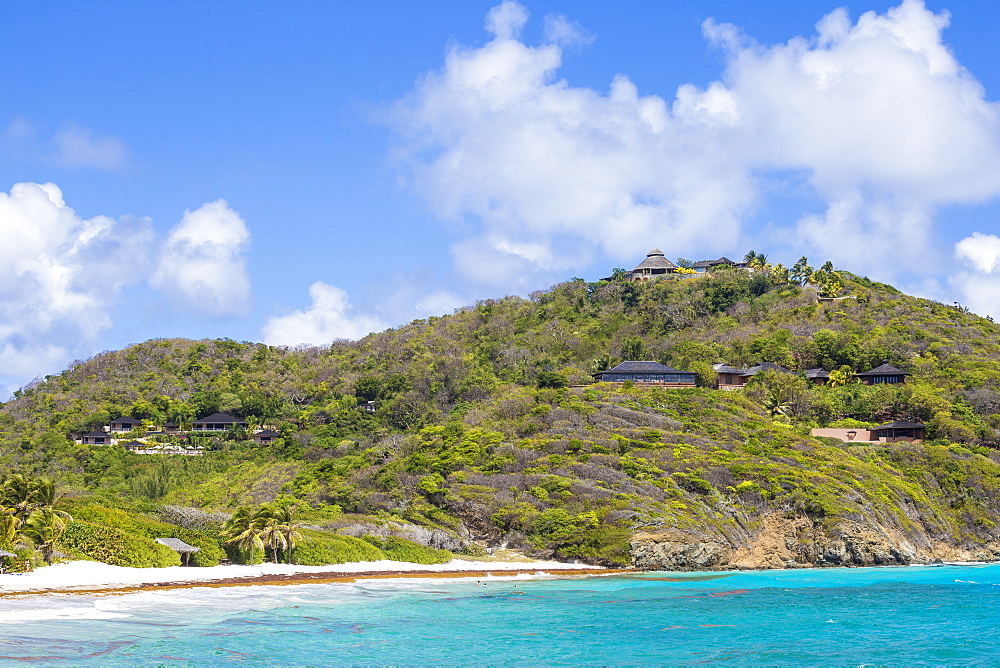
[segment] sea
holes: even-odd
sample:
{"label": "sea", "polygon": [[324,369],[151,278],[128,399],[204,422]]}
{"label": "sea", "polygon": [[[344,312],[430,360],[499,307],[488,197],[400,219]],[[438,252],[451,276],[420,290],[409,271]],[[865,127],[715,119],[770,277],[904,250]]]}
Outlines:
{"label": "sea", "polygon": [[610,665],[663,664],[892,666],[896,665],[1000,665],[1000,565],[942,565],[917,567],[779,570],[746,572],[650,572],[603,576],[526,576],[357,580],[353,583],[212,587],[137,592],[122,595],[58,594],[0,598],[0,665],[257,665],[282,666],[379,665]]}

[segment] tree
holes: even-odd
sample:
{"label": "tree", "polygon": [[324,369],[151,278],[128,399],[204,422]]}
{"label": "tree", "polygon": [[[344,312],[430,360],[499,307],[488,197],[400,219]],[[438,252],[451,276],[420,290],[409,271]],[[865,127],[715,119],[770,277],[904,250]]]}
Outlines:
{"label": "tree", "polygon": [[812,268],[808,264],[808,257],[802,256],[793,266],[790,271],[790,277],[801,285],[805,285],[811,279],[814,272]]}
{"label": "tree", "polygon": [[224,525],[219,534],[224,543],[232,545],[244,554],[248,563],[253,561],[254,552],[263,551],[264,545],[259,527],[255,522],[255,514],[245,507],[239,507]]}
{"label": "tree", "polygon": [[774,416],[779,415],[789,415],[796,412],[803,402],[808,391],[807,381],[803,378],[794,374],[771,370],[766,370],[754,376],[752,380],[748,383],[746,392],[747,396],[761,404]]}
{"label": "tree", "polygon": [[301,522],[297,522],[293,519],[298,506],[292,504],[280,503],[274,505],[272,509],[272,515],[276,523],[276,529],[283,534],[287,563],[291,564],[294,546],[303,536],[299,530],[303,526]]}
{"label": "tree", "polygon": [[536,382],[536,386],[539,388],[562,388],[568,386],[568,380],[565,375],[557,372],[549,371],[543,371],[538,374]]}
{"label": "tree", "polygon": [[263,505],[253,516],[252,523],[256,528],[262,544],[271,550],[273,562],[278,564],[278,555],[279,549],[287,549],[285,535],[280,526],[273,507],[269,505]]}
{"label": "tree", "polygon": [[640,337],[632,336],[627,338],[623,341],[620,353],[622,358],[626,360],[642,360],[645,354],[645,343]]}
{"label": "tree", "polygon": [[50,508],[42,508],[32,512],[28,519],[24,524],[21,530],[23,534],[32,540],[40,551],[47,564],[51,564],[56,543],[65,531],[72,518],[68,513]]}

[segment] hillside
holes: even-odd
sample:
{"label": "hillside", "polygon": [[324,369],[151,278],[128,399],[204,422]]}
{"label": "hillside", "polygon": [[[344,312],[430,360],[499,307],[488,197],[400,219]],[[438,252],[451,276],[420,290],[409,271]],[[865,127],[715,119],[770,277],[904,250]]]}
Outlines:
{"label": "hillside", "polygon": [[[232,341],[156,340],[99,355],[25,388],[0,409],[0,464],[29,476],[49,475],[77,504],[88,503],[161,519],[167,506],[231,513],[239,506],[295,501],[315,530],[409,538],[431,546],[472,552],[505,544],[537,554],[605,563],[684,568],[802,564],[904,563],[916,559],[1000,556],[999,530],[1000,327],[958,308],[915,298],[843,271],[834,274],[844,300],[820,301],[816,287],[797,285],[778,273],[721,270],[706,278],[671,278],[649,283],[575,280],[532,295],[483,301],[450,316],[422,320],[357,341],[295,351]],[[202,456],[136,455],[119,447],[81,445],[67,439],[125,414],[155,424],[184,424],[219,410],[277,430],[282,437],[263,447],[240,431],[190,441],[207,448]],[[886,362],[910,372],[906,385],[809,385],[803,378],[762,376],[740,392],[714,390],[714,362],[746,367],[764,360],[799,371],[820,366],[849,376]],[[592,374],[623,359],[651,359],[696,373],[700,388],[675,390],[592,383]],[[899,418],[927,424],[928,440],[917,444],[852,445],[808,437],[810,427],[869,426]],[[373,414],[357,408],[372,400]]]}

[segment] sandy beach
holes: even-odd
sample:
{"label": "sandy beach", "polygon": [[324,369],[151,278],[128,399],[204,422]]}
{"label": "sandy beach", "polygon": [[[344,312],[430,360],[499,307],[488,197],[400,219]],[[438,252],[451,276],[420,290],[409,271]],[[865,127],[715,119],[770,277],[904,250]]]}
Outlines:
{"label": "sandy beach", "polygon": [[263,584],[291,584],[352,581],[359,579],[407,577],[493,577],[523,574],[542,575],[549,573],[570,575],[611,574],[623,570],[551,561],[477,561],[454,559],[447,563],[430,565],[385,560],[318,566],[307,566],[267,563],[255,565],[236,565],[204,567],[129,568],[88,561],[74,561],[39,568],[30,573],[12,573],[0,575],[0,600],[5,597],[49,593],[85,593],[164,589],[200,586],[239,586]]}

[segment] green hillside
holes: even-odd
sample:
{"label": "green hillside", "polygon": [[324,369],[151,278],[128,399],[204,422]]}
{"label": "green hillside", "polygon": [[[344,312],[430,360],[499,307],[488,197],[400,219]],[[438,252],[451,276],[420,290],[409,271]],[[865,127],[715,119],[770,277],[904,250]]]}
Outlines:
{"label": "green hillside", "polygon": [[[65,373],[32,383],[0,409],[0,462],[8,472],[53,478],[69,503],[161,521],[176,507],[219,517],[272,503],[297,505],[301,522],[329,538],[370,535],[369,547],[391,538],[476,554],[485,547],[510,546],[537,555],[604,563],[686,568],[831,563],[903,563],[910,560],[998,555],[1000,327],[963,309],[912,297],[846,272],[819,272],[803,287],[778,271],[721,270],[706,278],[671,277],[651,283],[574,280],[531,295],[482,301],[451,316],[422,320],[357,341],[295,351],[236,341],[154,340],[73,364]],[[118,446],[80,445],[68,439],[125,414],[157,426],[169,421],[182,426],[218,410],[240,417],[249,425],[218,436],[195,436],[184,445],[205,448],[200,456],[133,454]],[[624,359],[648,359],[696,372],[700,388],[674,390],[593,383],[592,373]],[[897,419],[926,423],[929,439],[921,444],[852,445],[808,437],[810,427],[868,426]],[[715,391],[714,362],[744,367],[764,360],[799,371],[820,366],[834,372],[834,386],[814,386],[797,376],[762,374],[743,391]],[[911,373],[905,385],[863,386],[851,376],[886,362]],[[273,427],[282,437],[260,446],[247,438],[259,426]],[[239,559],[220,539],[218,523],[204,535]],[[843,298],[821,301],[820,291]],[[372,400],[374,413],[358,409]]]}

